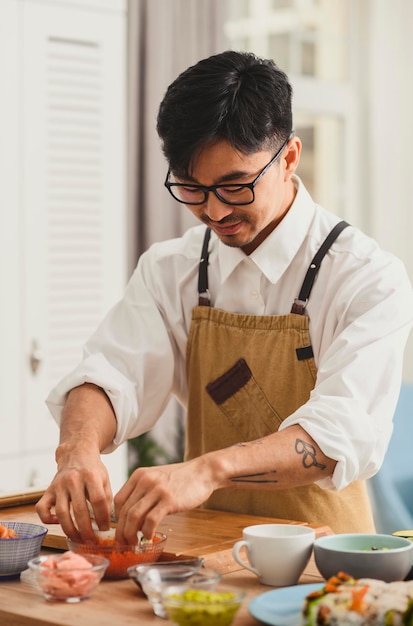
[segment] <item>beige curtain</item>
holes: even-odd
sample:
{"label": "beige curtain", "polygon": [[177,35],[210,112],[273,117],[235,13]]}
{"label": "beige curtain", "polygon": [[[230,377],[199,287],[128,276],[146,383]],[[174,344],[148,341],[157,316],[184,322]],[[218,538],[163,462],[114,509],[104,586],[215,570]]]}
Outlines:
{"label": "beige curtain", "polygon": [[[156,118],[159,105],[168,86],[179,73],[202,58],[224,50],[223,26],[226,0],[128,0],[128,81],[129,211],[128,247],[129,253],[129,273],[133,271],[139,256],[151,243],[180,235],[191,225],[196,222],[189,210],[174,201],[163,186],[167,168],[156,131]],[[176,401],[172,400],[167,409],[152,431],[153,438],[170,454],[177,455],[175,446],[184,418],[183,411]]]}
{"label": "beige curtain", "polygon": [[180,235],[195,221],[192,215],[186,208],[177,204],[169,195],[163,185],[167,167],[156,131],[156,118],[159,105],[168,85],[182,71],[202,58],[225,49],[223,29],[226,0],[129,0],[128,8],[129,108],[129,190],[130,224],[129,233],[130,271],[135,266],[138,256],[153,242]]}

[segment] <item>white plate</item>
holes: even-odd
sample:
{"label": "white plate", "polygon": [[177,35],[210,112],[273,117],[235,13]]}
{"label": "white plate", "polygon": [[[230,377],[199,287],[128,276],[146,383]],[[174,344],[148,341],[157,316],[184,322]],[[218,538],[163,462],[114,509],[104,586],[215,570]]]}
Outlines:
{"label": "white plate", "polygon": [[305,597],[311,592],[322,588],[326,583],[314,583],[281,588],[272,590],[262,594],[253,599],[249,604],[248,609],[252,616],[258,620],[270,626],[298,626],[302,623],[301,612]]}

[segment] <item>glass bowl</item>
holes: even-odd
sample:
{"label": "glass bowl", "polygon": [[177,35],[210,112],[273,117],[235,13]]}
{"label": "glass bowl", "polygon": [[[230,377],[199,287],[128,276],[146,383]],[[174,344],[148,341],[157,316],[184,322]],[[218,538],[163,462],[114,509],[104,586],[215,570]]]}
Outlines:
{"label": "glass bowl", "polygon": [[162,603],[168,618],[175,624],[179,626],[221,626],[229,626],[232,622],[245,597],[245,592],[231,587],[218,586],[213,590],[208,590],[192,586],[191,581],[186,585],[179,585],[167,587],[162,591]]}
{"label": "glass bowl", "polygon": [[39,556],[29,561],[28,566],[40,591],[46,600],[71,603],[79,602],[89,598],[103,577],[109,563],[108,559],[101,556],[84,554],[78,555],[69,551],[62,554]]}
{"label": "glass bowl", "polygon": [[144,540],[135,545],[119,545],[113,538],[103,539],[97,538],[97,543],[88,543],[84,544],[75,542],[67,538],[68,549],[79,554],[92,554],[102,556],[109,560],[109,564],[105,574],[105,578],[114,579],[123,579],[128,578],[128,568],[143,563],[152,563],[158,561],[164,549],[167,538],[165,534],[157,532],[151,541]]}
{"label": "glass bowl", "polygon": [[221,574],[216,570],[209,568],[201,568],[202,560],[200,559],[198,563],[188,564],[184,564],[176,563],[172,564],[164,563],[157,563],[150,565],[139,565],[128,569],[128,574],[142,590],[147,597],[151,604],[155,614],[160,617],[166,618],[167,616],[162,603],[162,592],[166,587],[179,584],[186,583],[198,588],[213,589],[221,581]]}
{"label": "glass bowl", "polygon": [[204,564],[204,557],[189,557],[189,558],[166,560],[161,559],[157,562],[148,564],[139,564],[128,568],[128,575],[130,579],[134,581],[137,586],[143,591],[141,582],[141,578],[147,573],[149,569],[153,569],[156,571],[160,569],[164,570],[164,573],[158,575],[161,580],[164,576],[168,577],[174,571],[179,572],[180,570],[184,577],[177,582],[182,582],[186,577],[186,573],[190,573],[191,575],[199,570]]}
{"label": "glass bowl", "polygon": [[8,579],[19,578],[22,571],[26,569],[29,560],[39,555],[43,539],[49,530],[46,527],[36,524],[14,521],[0,521],[0,527],[7,530],[7,534],[16,535],[15,537],[5,538],[0,539],[0,581]]}

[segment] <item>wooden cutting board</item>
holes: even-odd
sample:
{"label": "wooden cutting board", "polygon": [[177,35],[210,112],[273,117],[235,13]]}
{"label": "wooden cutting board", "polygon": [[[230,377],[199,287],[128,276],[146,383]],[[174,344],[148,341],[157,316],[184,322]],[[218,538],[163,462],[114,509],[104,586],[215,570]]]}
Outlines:
{"label": "wooden cutting board", "polygon": [[[0,497],[0,509],[8,508],[28,504],[34,504],[40,499],[44,492],[44,490],[40,490],[36,488],[32,488],[24,492],[18,491],[20,492],[8,493]],[[1,517],[1,510],[0,512],[0,519]]]}
{"label": "wooden cutting board", "polygon": [[[235,542],[242,538],[242,531],[244,527],[259,523],[283,523],[300,524],[301,522],[254,516],[202,509],[169,515],[165,518],[157,529],[168,536],[165,553],[162,558],[166,560],[185,558],[192,556],[200,556],[204,558],[206,566],[216,569],[223,574],[242,569],[232,558],[232,548]],[[66,551],[67,547],[65,534],[59,525],[49,525],[43,524],[34,509],[34,505],[22,505],[0,510],[0,521],[10,520],[27,522],[40,524],[48,528],[48,532],[43,541],[43,547]],[[314,528],[317,537],[332,534],[331,528],[324,526],[320,526],[303,523]]]}

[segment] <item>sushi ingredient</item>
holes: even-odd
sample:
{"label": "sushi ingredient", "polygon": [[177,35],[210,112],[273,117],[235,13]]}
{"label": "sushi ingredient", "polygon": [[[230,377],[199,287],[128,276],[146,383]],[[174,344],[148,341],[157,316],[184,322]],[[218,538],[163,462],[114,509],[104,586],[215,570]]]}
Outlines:
{"label": "sushi ingredient", "polygon": [[10,528],[4,524],[0,524],[0,539],[3,539],[18,538],[18,536],[14,529]]}
{"label": "sushi ingredient", "polygon": [[340,572],[335,576],[331,577],[322,588],[309,594],[305,601],[302,612],[304,626],[413,626],[413,581],[399,581],[387,583],[381,580],[371,579],[355,579],[345,573]]}
{"label": "sushi ingredient", "polygon": [[76,548],[76,553],[87,553],[92,552],[93,547],[93,554],[99,555],[109,559],[109,565],[106,571],[106,577],[115,579],[128,578],[127,569],[139,563],[150,563],[156,561],[159,557],[161,552],[146,550],[145,546],[158,543],[164,541],[164,537],[155,535],[152,540],[146,539],[140,531],[138,534],[138,543],[134,546],[126,546],[118,544],[115,539],[115,528],[108,531],[103,531],[95,532],[96,540],[96,544],[92,545],[88,544],[79,544]]}
{"label": "sushi ingredient", "polygon": [[202,626],[228,626],[232,621],[242,601],[236,601],[235,594],[231,592],[225,592],[188,589],[181,593],[174,593],[163,598],[164,606],[168,616],[174,624],[181,626],[197,626],[202,624]]}
{"label": "sushi ingredient", "polygon": [[98,572],[94,571],[92,565],[87,559],[80,555],[68,551],[58,556],[52,555],[42,562],[39,578],[39,584],[43,592],[49,596],[60,599],[75,597],[85,597],[91,592],[100,576]]}

